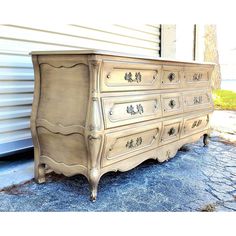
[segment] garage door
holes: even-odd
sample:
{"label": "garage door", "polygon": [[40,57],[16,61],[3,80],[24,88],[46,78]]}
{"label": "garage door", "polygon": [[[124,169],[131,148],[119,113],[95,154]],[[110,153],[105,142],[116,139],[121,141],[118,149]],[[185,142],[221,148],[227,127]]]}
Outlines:
{"label": "garage door", "polygon": [[32,143],[30,129],[30,117],[34,86],[34,77],[32,64],[30,56],[28,55],[30,51],[49,50],[79,50],[92,48],[97,49],[153,56],[158,56],[160,53],[160,25],[141,25],[137,26],[117,25],[93,25],[66,25],[62,26],[29,25],[0,25],[0,156],[6,155],[23,149],[32,147]]}

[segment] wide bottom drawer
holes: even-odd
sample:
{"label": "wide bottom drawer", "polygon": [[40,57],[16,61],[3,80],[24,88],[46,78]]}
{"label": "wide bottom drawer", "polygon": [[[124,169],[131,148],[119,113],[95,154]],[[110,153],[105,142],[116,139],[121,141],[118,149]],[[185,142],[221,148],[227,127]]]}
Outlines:
{"label": "wide bottom drawer", "polygon": [[105,143],[103,153],[102,166],[106,166],[118,161],[122,160],[154,148],[158,146],[158,144],[161,128],[161,122],[148,125],[142,126],[138,128],[133,128],[117,132],[111,133],[105,135]]}
{"label": "wide bottom drawer", "polygon": [[102,168],[112,164],[126,159],[132,161],[132,157],[156,148],[165,145],[169,144],[175,146],[176,142],[183,138],[190,137],[190,136],[203,131],[209,128],[209,118],[210,114],[205,113],[200,115],[191,115],[174,119],[168,119],[157,122],[153,121],[148,125],[144,122],[138,127],[127,126],[127,128],[119,131],[110,132],[105,135],[105,140],[102,157]]}

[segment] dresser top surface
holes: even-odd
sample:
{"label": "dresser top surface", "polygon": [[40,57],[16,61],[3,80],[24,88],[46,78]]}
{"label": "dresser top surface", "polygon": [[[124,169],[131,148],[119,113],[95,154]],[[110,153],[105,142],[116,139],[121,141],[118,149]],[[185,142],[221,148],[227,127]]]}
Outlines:
{"label": "dresser top surface", "polygon": [[190,61],[181,60],[175,59],[165,58],[156,56],[152,56],[136,54],[132,54],[120,52],[109,51],[103,50],[98,50],[93,49],[89,50],[71,50],[51,51],[33,51],[29,54],[32,55],[95,55],[114,56],[132,58],[145,59],[161,61],[172,62],[179,62],[195,64],[211,65],[215,65],[215,63],[210,62]]}

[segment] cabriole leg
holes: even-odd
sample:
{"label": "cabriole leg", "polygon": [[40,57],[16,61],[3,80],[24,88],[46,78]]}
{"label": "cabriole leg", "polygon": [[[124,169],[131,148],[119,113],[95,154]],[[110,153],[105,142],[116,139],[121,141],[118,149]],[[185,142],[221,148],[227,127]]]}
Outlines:
{"label": "cabriole leg", "polygon": [[204,147],[207,147],[209,143],[209,135],[208,134],[204,134],[203,139]]}
{"label": "cabriole leg", "polygon": [[89,181],[91,193],[91,198],[90,198],[92,202],[95,202],[97,197],[97,193],[98,185],[100,177],[99,171],[96,169],[92,169],[94,170],[91,170],[89,177]]}
{"label": "cabriole leg", "polygon": [[35,181],[40,184],[45,182],[46,181],[45,176],[45,164],[35,164]]}

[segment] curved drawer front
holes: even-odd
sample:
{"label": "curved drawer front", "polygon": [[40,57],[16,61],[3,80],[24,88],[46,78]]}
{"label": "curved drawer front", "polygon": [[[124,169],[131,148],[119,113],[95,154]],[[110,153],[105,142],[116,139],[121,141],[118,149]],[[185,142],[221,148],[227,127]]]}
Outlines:
{"label": "curved drawer front", "polygon": [[182,136],[186,136],[196,132],[198,132],[202,130],[207,129],[209,124],[209,115],[205,115],[203,116],[193,117],[184,119],[184,124],[183,129],[181,135]]}
{"label": "curved drawer front", "polygon": [[211,92],[207,90],[203,90],[203,91],[198,92],[190,91],[192,92],[187,92],[183,95],[184,97],[184,109],[185,111],[189,111],[199,109],[201,109],[213,107],[213,106],[211,98]]}
{"label": "curved drawer front", "polygon": [[159,76],[161,67],[153,64],[136,63],[128,62],[118,62],[104,61],[102,66],[101,77],[101,91],[112,91],[143,90],[158,89],[160,86],[160,81]]}
{"label": "curved drawer front", "polygon": [[162,88],[181,88],[182,85],[183,69],[182,67],[172,66],[163,66],[162,74],[161,85]]}
{"label": "curved drawer front", "polygon": [[107,134],[105,137],[105,141],[106,143],[104,152],[103,157],[102,165],[105,166],[113,163],[130,157],[146,151],[157,147],[161,128],[161,123],[158,123],[146,126],[142,126],[141,128],[132,129],[113,133]]}
{"label": "curved drawer front", "polygon": [[144,121],[161,117],[161,110],[160,95],[148,95],[144,96],[136,96],[116,97],[112,97],[102,98],[103,109],[104,113],[105,124],[105,128],[109,128],[132,123],[137,122]]}
{"label": "curved drawer front", "polygon": [[163,110],[163,116],[166,116],[178,114],[183,112],[183,108],[182,95],[179,93],[174,93],[170,94],[165,94],[161,95],[162,104]]}
{"label": "curved drawer front", "polygon": [[210,85],[210,70],[208,70],[204,68],[195,67],[191,68],[192,67],[185,69],[185,86],[183,87],[191,87],[189,88],[196,87],[205,87]]}
{"label": "curved drawer front", "polygon": [[180,131],[182,123],[182,119],[174,119],[176,120],[172,120],[164,122],[163,123],[163,128],[161,138],[161,144],[165,144],[170,142],[178,140],[180,136]]}

